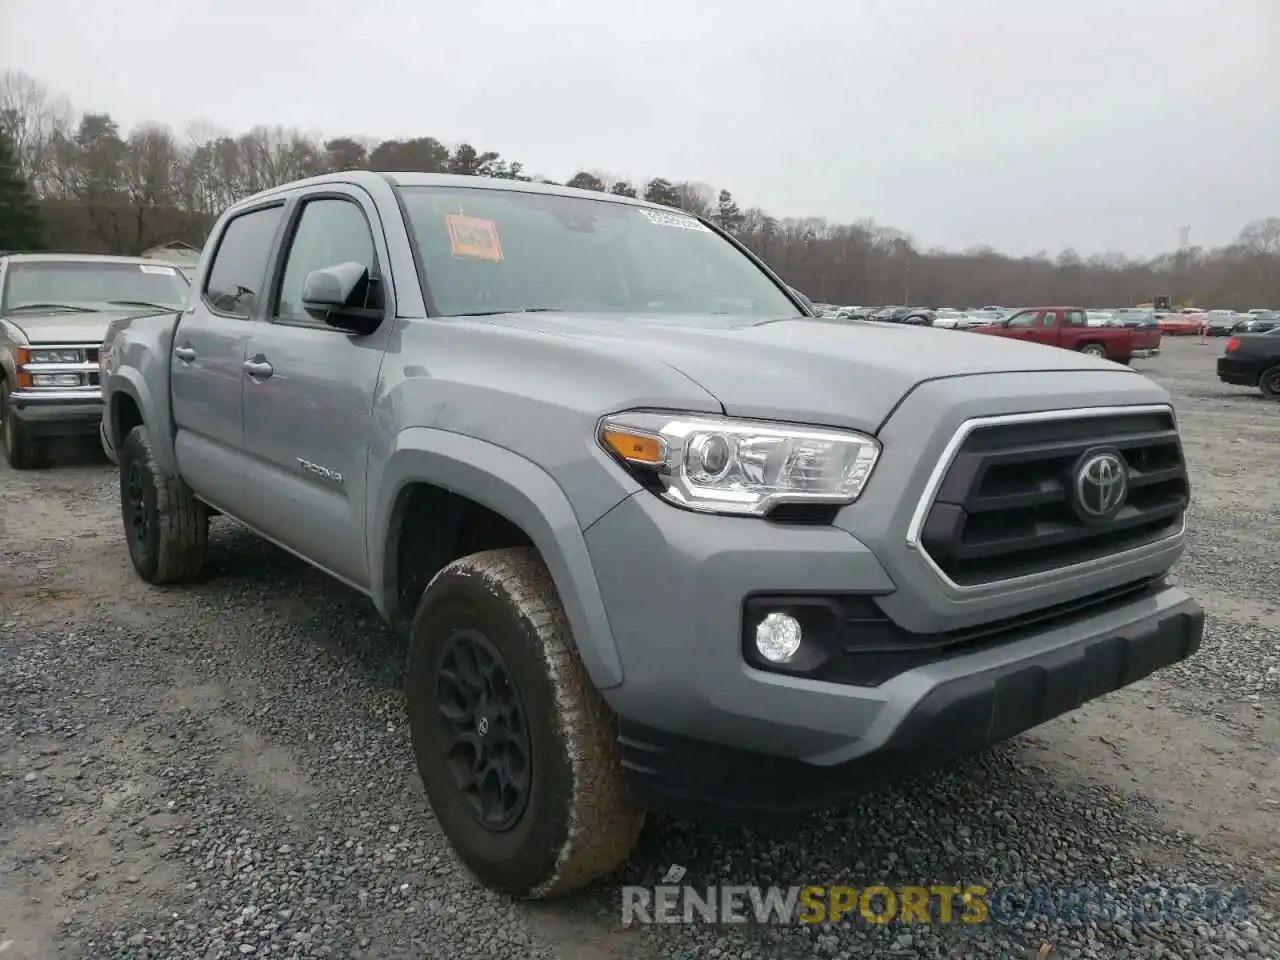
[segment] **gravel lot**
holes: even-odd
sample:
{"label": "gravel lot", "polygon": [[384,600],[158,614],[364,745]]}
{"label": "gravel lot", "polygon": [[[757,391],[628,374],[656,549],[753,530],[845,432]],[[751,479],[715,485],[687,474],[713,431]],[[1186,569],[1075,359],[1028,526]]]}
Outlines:
{"label": "gravel lot", "polygon": [[[1175,395],[1195,482],[1189,548],[1176,576],[1207,606],[1207,642],[1195,660],[1075,712],[957,770],[908,783],[844,811],[767,833],[651,819],[634,860],[611,882],[552,906],[514,904],[478,888],[454,862],[427,808],[411,760],[399,684],[404,652],[363,599],[221,519],[214,523],[209,573],[197,586],[151,589],[135,579],[122,542],[114,471],[85,451],[72,451],[52,470],[19,475],[0,466],[0,957],[394,957],[624,960],[649,958],[952,957],[1278,957],[1280,948],[1280,407],[1215,379],[1211,363],[1222,347],[1167,340],[1165,356],[1138,364]],[[677,927],[619,929],[619,884],[659,882],[670,864],[685,866],[691,883],[983,883],[1026,890],[1086,885],[1109,900],[1111,913],[1086,926],[1038,913],[981,926]],[[1249,905],[1228,915],[1142,917],[1131,897],[1145,886],[1244,889]]]}

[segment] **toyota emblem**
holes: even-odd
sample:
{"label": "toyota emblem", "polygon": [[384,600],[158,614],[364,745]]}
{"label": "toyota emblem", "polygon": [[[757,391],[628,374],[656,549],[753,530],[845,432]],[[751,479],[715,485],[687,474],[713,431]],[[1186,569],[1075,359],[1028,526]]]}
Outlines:
{"label": "toyota emblem", "polygon": [[482,737],[487,735],[490,725],[489,719],[486,717],[481,717],[478,723],[478,732]]}
{"label": "toyota emblem", "polygon": [[1128,490],[1128,468],[1124,461],[1116,452],[1098,452],[1086,457],[1075,472],[1074,489],[1077,510],[1087,519],[1100,520],[1113,516],[1125,503]]}

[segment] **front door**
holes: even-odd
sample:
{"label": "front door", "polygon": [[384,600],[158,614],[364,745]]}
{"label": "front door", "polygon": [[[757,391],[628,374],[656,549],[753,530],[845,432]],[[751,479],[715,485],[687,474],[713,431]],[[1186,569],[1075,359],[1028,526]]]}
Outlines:
{"label": "front door", "polygon": [[1025,340],[1037,340],[1042,335],[1040,329],[1044,312],[1037,310],[1025,310],[1016,314],[1005,323],[1006,338]]}
{"label": "front door", "polygon": [[[297,552],[363,590],[370,582],[365,540],[366,466],[372,427],[372,407],[386,341],[393,324],[387,320],[371,335],[357,336],[332,327],[304,311],[300,297],[308,273],[341,263],[360,262],[376,277],[379,263],[386,263],[385,242],[369,225],[377,222],[369,199],[359,191],[326,186],[323,192],[304,197],[293,210],[291,232],[271,309],[265,321],[255,323],[246,349],[244,387],[245,442],[249,466],[243,518]],[[391,284],[375,283],[372,287],[387,299],[381,292]]]}
{"label": "front door", "polygon": [[244,438],[242,408],[243,366],[253,316],[266,283],[267,265],[284,212],[280,203],[237,215],[226,224],[199,294],[192,297],[179,319],[173,339],[170,358],[172,410],[176,430],[175,453],[181,475],[196,493],[216,505],[237,505],[242,487]]}

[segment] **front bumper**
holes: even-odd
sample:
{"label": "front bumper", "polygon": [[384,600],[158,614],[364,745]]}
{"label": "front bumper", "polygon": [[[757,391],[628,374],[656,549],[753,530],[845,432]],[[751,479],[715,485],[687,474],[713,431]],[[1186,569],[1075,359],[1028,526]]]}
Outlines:
{"label": "front bumper", "polygon": [[46,390],[20,389],[11,393],[9,399],[16,416],[33,435],[40,438],[60,436],[92,436],[98,432],[103,414],[103,403],[100,391],[96,388],[90,390]]}
{"label": "front bumper", "polygon": [[[877,717],[862,736],[837,753],[838,762],[824,764],[717,745],[664,732],[624,719],[619,730],[623,761],[639,800],[652,809],[684,816],[723,818],[797,812],[833,805],[879,786],[946,765],[1020,733],[1192,655],[1201,643],[1204,615],[1197,604],[1180,591],[1168,587],[1137,609],[1124,611],[1026,639],[980,655],[936,663],[896,678],[875,694],[880,701]],[[802,739],[812,734],[797,724],[793,735]]]}
{"label": "front bumper", "polygon": [[720,517],[678,510],[644,490],[624,501],[586,530],[586,542],[623,666],[623,682],[602,692],[619,720],[623,758],[638,793],[652,808],[698,815],[822,806],[882,781],[934,766],[1018,732],[1191,654],[1199,643],[1204,616],[1187,594],[1158,582],[1181,548],[1162,549],[1117,565],[1128,582],[1152,582],[1150,588],[1097,604],[1098,579],[1059,578],[1052,597],[1065,611],[1050,618],[1011,602],[1007,594],[966,602],[972,624],[1011,623],[977,640],[958,639],[944,655],[923,657],[899,669],[869,678],[869,663],[855,647],[831,680],[755,668],[743,653],[747,599],[768,595],[874,597],[888,619],[919,641],[938,628],[963,632],[960,616],[925,617],[915,585],[908,597],[866,545],[839,526],[776,524],[749,518]]}

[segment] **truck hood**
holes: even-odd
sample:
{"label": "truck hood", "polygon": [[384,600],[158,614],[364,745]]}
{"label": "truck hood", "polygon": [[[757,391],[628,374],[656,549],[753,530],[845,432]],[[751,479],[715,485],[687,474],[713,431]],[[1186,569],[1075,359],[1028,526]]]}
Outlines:
{"label": "truck hood", "polygon": [[486,323],[590,341],[652,358],[682,372],[714,396],[729,415],[842,426],[875,433],[904,396],[920,383],[940,378],[1014,372],[1085,371],[1132,372],[1116,364],[1058,348],[993,337],[972,337],[957,331],[900,325],[800,318],[770,321],[745,320],[718,316],[668,316],[550,313],[519,313],[477,318]]}
{"label": "truck hood", "polygon": [[113,311],[79,312],[63,312],[44,314],[26,313],[6,318],[4,322],[19,329],[30,345],[53,344],[101,344],[112,321],[126,317],[158,312],[154,310],[122,309]]}

